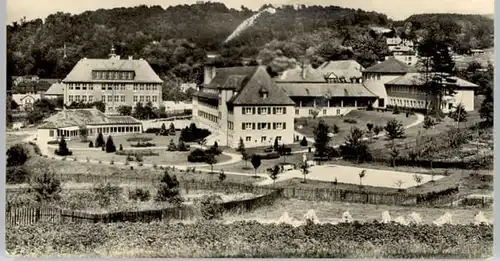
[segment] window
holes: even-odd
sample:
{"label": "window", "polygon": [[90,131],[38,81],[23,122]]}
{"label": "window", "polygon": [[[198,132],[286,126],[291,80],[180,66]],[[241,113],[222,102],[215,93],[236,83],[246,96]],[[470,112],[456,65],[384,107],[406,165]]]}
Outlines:
{"label": "window", "polygon": [[102,84],[101,88],[102,90],[106,90],[106,85],[104,84]]}
{"label": "window", "polygon": [[82,90],[87,90],[87,88],[88,87],[84,86],[83,85]]}
{"label": "window", "polygon": [[245,141],[250,142],[251,140],[251,136],[246,136],[245,139]]}
{"label": "window", "polygon": [[122,95],[121,98],[121,102],[125,102],[125,95]]}
{"label": "window", "polygon": [[283,124],[281,122],[277,122],[279,123],[276,123],[276,127],[274,129],[282,130],[281,129],[283,128]]}
{"label": "window", "polygon": [[49,136],[52,137],[54,136],[54,130],[50,130],[49,132]]}
{"label": "window", "polygon": [[278,142],[281,142],[282,138],[281,136],[277,136],[276,138]]}
{"label": "window", "polygon": [[75,101],[78,101],[76,102],[80,101],[80,96],[79,95],[75,95]]}
{"label": "window", "polygon": [[261,138],[261,142],[265,142],[266,140],[266,136],[262,136]]}
{"label": "window", "polygon": [[313,114],[313,110],[311,109],[309,109],[309,115],[312,115]]}
{"label": "window", "polygon": [[151,96],[146,96],[146,102],[150,102],[151,98]]}
{"label": "window", "polygon": [[88,101],[91,102],[93,102],[93,96],[91,95],[88,96]]}
{"label": "window", "polygon": [[299,114],[299,109],[295,109],[295,114]]}
{"label": "window", "polygon": [[82,97],[82,101],[85,102],[87,101],[87,96],[83,95]]}
{"label": "window", "polygon": [[108,102],[112,102],[112,96],[108,96],[107,100]]}
{"label": "window", "polygon": [[133,86],[133,90],[136,91],[138,87],[135,83]]}
{"label": "window", "polygon": [[252,123],[245,123],[245,125],[244,129],[252,129]]}
{"label": "window", "polygon": [[133,102],[138,102],[138,96],[134,95],[133,98]]}
{"label": "window", "polygon": [[69,95],[68,100],[70,102],[74,101],[73,100],[73,95]]}
{"label": "window", "polygon": [[141,91],[144,90],[144,85],[142,84],[140,84],[140,87],[139,87]]}
{"label": "window", "polygon": [[448,105],[448,109],[451,110],[453,107],[453,103],[449,103]]}
{"label": "window", "polygon": [[268,108],[266,107],[261,107],[263,108],[259,108],[259,114],[267,115],[268,113]]}
{"label": "window", "polygon": [[69,90],[73,90],[73,85],[71,84],[69,84]]}
{"label": "window", "polygon": [[140,102],[144,102],[144,96],[141,95],[140,98]]}
{"label": "window", "polygon": [[152,100],[153,102],[157,102],[158,100],[158,96],[152,96]]}
{"label": "window", "polygon": [[380,80],[380,74],[377,74],[377,80]]}
{"label": "window", "polygon": [[327,114],[327,110],[325,109],[323,109],[323,114],[326,115]]}
{"label": "window", "polygon": [[385,106],[385,102],[384,99],[379,99],[379,102],[378,107],[384,107]]}
{"label": "window", "polygon": [[336,112],[337,115],[340,115],[340,109],[337,109]]}
{"label": "window", "polygon": [[115,102],[119,102],[120,97],[117,95],[115,97],[114,95],[114,100]]}
{"label": "window", "polygon": [[243,110],[243,114],[252,114],[252,108],[250,107],[244,107]]}

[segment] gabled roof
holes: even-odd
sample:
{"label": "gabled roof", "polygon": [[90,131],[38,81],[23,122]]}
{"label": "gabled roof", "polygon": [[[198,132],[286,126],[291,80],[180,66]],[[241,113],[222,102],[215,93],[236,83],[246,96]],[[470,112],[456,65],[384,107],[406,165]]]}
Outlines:
{"label": "gabled roof", "polygon": [[362,70],[364,69],[359,63],[354,60],[344,60],[340,61],[329,61],[322,64],[318,69],[325,77],[332,74],[339,78],[344,77],[345,79],[349,79],[353,77],[360,78],[362,77]]}
{"label": "gabled roof", "polygon": [[394,57],[389,57],[388,59],[382,62],[372,66],[364,70],[363,71],[363,72],[370,73],[399,73],[403,74],[406,73],[417,72],[416,68],[408,65],[401,61],[400,61]]}
{"label": "gabled roof", "polygon": [[39,100],[41,98],[39,94],[33,94],[27,93],[29,94],[14,94],[12,95],[12,99],[19,105],[21,105],[23,100],[27,98],[28,97],[30,97],[36,100]]}
{"label": "gabled roof", "polygon": [[363,80],[363,85],[371,92],[375,94],[379,97],[385,99],[387,98],[387,92],[384,84],[383,83],[383,82],[376,80],[368,79],[364,81]]}
{"label": "gabled roof", "polygon": [[[232,103],[234,105],[296,105],[287,95],[271,78],[264,66],[257,66],[252,76],[247,80],[238,93],[238,94],[229,100],[228,103]],[[268,94],[266,98],[261,97],[261,91],[264,87]]]}
{"label": "gabled roof", "polygon": [[[402,85],[409,86],[422,85],[424,82],[424,78],[422,73],[407,73],[407,74],[390,81],[385,84],[388,85]],[[460,88],[476,88],[479,86],[475,84],[454,76],[449,77],[449,78],[456,82],[450,82],[450,84],[453,84]]]}
{"label": "gabled roof", "polygon": [[309,64],[303,68],[299,64],[294,68],[284,71],[280,76],[275,79],[276,82],[315,82],[322,83],[326,82],[323,74],[319,70],[315,69]]}
{"label": "gabled roof", "polygon": [[238,91],[244,86],[256,71],[258,67],[256,66],[251,66],[247,67],[234,67],[220,68],[216,68],[216,76],[204,87],[211,89],[217,89],[221,88],[228,89],[232,89]]}
{"label": "gabled roof", "polygon": [[72,127],[76,127],[90,125],[97,125],[120,124],[139,124],[141,123],[132,117],[128,116],[108,116],[93,107],[92,109],[67,109],[59,112],[44,120],[43,124],[38,127],[41,129],[45,129],[49,128],[52,129],[57,128]]}
{"label": "gabled roof", "polygon": [[161,83],[163,82],[150,66],[148,62],[142,59],[137,60],[125,59],[117,59],[113,58],[107,59],[92,59],[82,58],[75,66],[62,82],[94,82],[92,81],[101,82],[110,81],[108,80],[92,80],[92,70],[130,71],[134,71],[135,75],[134,82],[155,83]]}
{"label": "gabled roof", "polygon": [[295,83],[285,83],[281,84],[277,84],[287,93],[288,96],[295,97],[322,97],[326,96],[333,97],[379,97],[370,91],[362,84],[338,83],[320,83],[322,84],[314,83],[309,84]]}
{"label": "gabled roof", "polygon": [[63,95],[64,93],[64,87],[65,85],[61,83],[53,83],[50,88],[45,92],[45,95]]}

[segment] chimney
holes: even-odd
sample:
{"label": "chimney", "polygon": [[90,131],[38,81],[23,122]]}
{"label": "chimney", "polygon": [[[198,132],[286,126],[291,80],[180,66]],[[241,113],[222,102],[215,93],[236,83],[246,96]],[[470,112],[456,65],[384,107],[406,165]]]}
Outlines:
{"label": "chimney", "polygon": [[305,61],[302,65],[302,68],[301,73],[302,79],[306,79],[307,76],[306,71],[306,66]]}
{"label": "chimney", "polygon": [[215,76],[216,74],[216,70],[215,66],[208,64],[209,65],[205,65],[204,70],[204,85],[209,84]]}

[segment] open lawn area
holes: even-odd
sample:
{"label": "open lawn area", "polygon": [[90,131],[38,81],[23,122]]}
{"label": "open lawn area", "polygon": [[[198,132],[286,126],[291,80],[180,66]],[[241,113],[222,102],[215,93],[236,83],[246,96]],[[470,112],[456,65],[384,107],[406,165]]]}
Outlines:
{"label": "open lawn area", "polygon": [[[41,169],[49,168],[55,172],[64,181],[73,181],[94,183],[109,180],[129,182],[137,182],[142,180],[149,182],[154,179],[160,179],[165,170],[153,169],[150,167],[140,167],[134,166],[132,170],[129,166],[92,163],[68,160],[64,161],[35,156],[27,161],[26,166],[27,170],[33,172],[40,172]],[[195,173],[175,171],[169,170],[169,173],[177,175],[178,181],[187,180],[211,181],[218,180],[218,175],[196,171]],[[225,182],[247,184],[251,184],[264,179],[243,175],[236,175],[226,174]]]}
{"label": "open lawn area", "polygon": [[[348,210],[354,220],[371,222],[372,220],[382,221],[382,212],[388,211],[393,220],[399,216],[404,216],[405,218],[413,212],[415,212],[421,216],[423,223],[430,224],[447,212],[452,215],[452,222],[456,224],[467,224],[474,223],[474,216],[478,213],[478,209],[471,208],[467,209],[427,208],[380,205],[362,204],[334,202],[317,202],[292,199],[280,199],[271,206],[263,207],[251,212],[240,215],[228,215],[223,218],[229,222],[240,220],[256,220],[264,223],[277,221],[286,211],[289,217],[304,221],[304,215],[310,210],[314,210],[320,222],[330,222],[335,223],[340,221],[344,212]],[[493,208],[481,209],[488,220],[493,221]]]}
{"label": "open lawn area", "polygon": [[5,143],[6,149],[6,150],[12,146],[13,145],[20,143],[22,143],[24,139],[28,137],[30,135],[24,134],[20,134],[6,133],[5,137],[6,145]]}
{"label": "open lawn area", "polygon": [[[300,118],[296,119],[295,127],[296,131],[311,138],[314,138],[314,129],[318,124],[321,119],[330,127],[330,131],[333,132],[333,126],[337,125],[340,131],[333,137],[331,142],[336,145],[345,142],[345,137],[349,135],[351,128],[356,127],[366,131],[367,129],[367,123],[371,123],[375,125],[385,125],[389,120],[394,119],[402,122],[404,126],[408,125],[416,121],[417,119],[416,115],[411,115],[407,118],[405,113],[395,114],[389,111],[387,112],[383,112],[358,110],[354,110],[343,116],[337,116],[319,117],[315,119],[311,118]],[[348,123],[343,121],[349,119],[356,120],[357,123]]]}
{"label": "open lawn area", "polygon": [[[120,148],[120,144],[125,148],[129,148],[138,143],[135,141],[126,141],[130,138],[135,137],[151,138],[152,140],[148,142],[155,144],[156,147],[167,147],[172,139],[177,146],[180,134],[180,131],[176,131],[176,136],[157,136],[156,134],[146,133],[126,135],[116,136],[112,136],[113,142],[118,150],[119,146]],[[95,142],[96,137],[94,135],[93,137],[89,137],[87,142],[83,142],[79,139],[71,140],[72,141],[67,141],[68,147],[71,151],[72,148],[89,148],[89,141]],[[107,141],[109,135],[103,134],[105,142]],[[149,148],[154,148],[153,146]]]}

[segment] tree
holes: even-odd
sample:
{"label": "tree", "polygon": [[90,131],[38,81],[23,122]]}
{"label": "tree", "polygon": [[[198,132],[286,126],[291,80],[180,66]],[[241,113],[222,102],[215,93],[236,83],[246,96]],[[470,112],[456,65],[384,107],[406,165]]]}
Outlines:
{"label": "tree", "polygon": [[352,161],[354,160],[358,163],[366,161],[371,159],[371,156],[368,150],[368,146],[363,139],[364,132],[360,128],[355,127],[351,129],[350,135],[345,138],[345,144],[340,146],[340,153],[343,159]]}
{"label": "tree", "polygon": [[169,127],[169,133],[171,134],[175,134],[176,130],[175,132],[175,127],[173,123],[171,123]]}
{"label": "tree", "polygon": [[123,116],[128,116],[132,115],[132,106],[120,105],[117,109],[118,113]]}
{"label": "tree", "polygon": [[176,151],[177,149],[177,148],[173,140],[171,139],[168,146],[167,151]]}
{"label": "tree", "polygon": [[255,154],[251,156],[251,162],[253,166],[255,171],[255,175],[257,175],[257,169],[260,167],[261,163],[261,157],[258,155]]}
{"label": "tree", "polygon": [[242,160],[246,161],[245,162],[245,168],[248,168],[248,165],[247,164],[250,159],[251,161],[251,157],[252,158],[250,154],[245,151],[247,150],[243,150],[242,152],[241,150]]}
{"label": "tree", "polygon": [[464,107],[465,106],[461,103],[459,103],[456,107],[454,111],[450,112],[450,118],[454,119],[455,121],[459,123],[462,122],[466,122],[467,120],[468,114]]}
{"label": "tree", "polygon": [[88,136],[88,128],[87,130],[86,126],[80,126],[79,130],[79,134],[81,142],[87,142]]}
{"label": "tree", "polygon": [[158,201],[167,201],[174,204],[179,204],[183,201],[180,195],[179,187],[179,183],[175,175],[171,177],[168,172],[169,171],[165,171],[161,180],[158,186],[157,194],[155,200]]}
{"label": "tree", "polygon": [[166,128],[166,127],[165,123],[161,123],[163,124],[161,125],[159,134],[163,136],[168,135]]}
{"label": "tree", "polygon": [[315,140],[314,146],[318,157],[322,160],[327,156],[328,148],[329,143],[331,139],[329,135],[329,126],[322,120],[320,120],[317,126],[314,130],[314,134]]}
{"label": "tree", "polygon": [[308,166],[307,162],[303,162],[301,165],[301,171],[304,178],[303,183],[306,183],[307,182],[306,178],[306,175],[310,174],[309,173],[309,164]]}
{"label": "tree", "polygon": [[28,160],[29,156],[29,151],[21,144],[15,144],[8,149],[6,153],[7,157],[6,163],[7,161],[7,167],[18,166],[22,165]]}
{"label": "tree", "polygon": [[376,125],[373,129],[374,134],[377,136],[380,135],[378,134],[384,130],[384,128],[382,126],[378,125]]}
{"label": "tree", "polygon": [[269,175],[273,182],[273,187],[275,186],[275,182],[278,178],[279,173],[280,171],[280,167],[277,165],[274,166],[274,167],[270,169],[269,174]]}
{"label": "tree", "polygon": [[390,152],[390,154],[392,162],[392,166],[395,167],[396,167],[396,160],[399,156],[400,155],[400,151],[395,147],[393,147]]}
{"label": "tree", "polygon": [[30,184],[31,187],[35,193],[37,202],[49,202],[61,199],[60,198],[60,194],[62,190],[61,181],[59,180],[54,172],[48,169],[43,169],[42,172],[34,176]]}
{"label": "tree", "polygon": [[96,139],[95,143],[95,147],[98,148],[102,147],[105,143],[103,136],[103,134],[101,133],[99,133]]}
{"label": "tree", "polygon": [[423,128],[425,129],[429,129],[433,127],[435,125],[435,121],[430,117],[427,114],[424,118]]}
{"label": "tree", "polygon": [[219,174],[219,181],[222,182],[226,179],[227,176],[226,175],[224,172],[224,170],[221,170]]}
{"label": "tree", "polygon": [[56,151],[56,154],[60,156],[67,156],[72,154],[71,151],[68,150],[66,141],[65,140],[64,136],[62,136],[59,143],[59,147]]}
{"label": "tree", "polygon": [[219,149],[218,144],[215,140],[214,145],[209,148],[209,153],[210,153],[216,156],[220,155],[222,152],[220,148]]}
{"label": "tree", "polygon": [[89,148],[93,148],[94,146],[93,147],[93,142],[91,141],[89,141]]}
{"label": "tree", "polygon": [[207,152],[205,163],[209,164],[211,168],[211,172],[209,173],[213,173],[213,165],[217,163],[217,161],[214,154],[209,152],[208,154]]}
{"label": "tree", "polygon": [[305,136],[303,136],[303,138],[300,143],[300,145],[306,147],[304,146],[308,146],[308,142]]}
{"label": "tree", "polygon": [[484,125],[488,127],[492,127],[494,122],[494,106],[493,89],[494,88],[490,87],[486,89],[485,99],[482,101],[481,106],[479,111],[481,119],[485,120],[484,121]]}
{"label": "tree", "polygon": [[274,143],[274,146],[273,147],[274,151],[277,151],[279,147],[278,140],[276,136]]}
{"label": "tree", "polygon": [[362,170],[358,175],[359,175],[360,181],[360,186],[362,186],[362,180],[366,175],[366,170]]}
{"label": "tree", "polygon": [[386,132],[386,134],[389,140],[391,140],[394,144],[394,140],[400,138],[404,138],[405,130],[403,126],[402,122],[392,119],[393,120],[389,120],[384,128]]}
{"label": "tree", "polygon": [[311,114],[313,118],[313,119],[317,119],[315,118],[319,115],[320,109],[319,107],[315,107],[315,108],[311,110]]}
{"label": "tree", "polygon": [[393,114],[398,115],[396,114],[400,114],[400,110],[398,106],[396,105],[394,105],[393,112]]}
{"label": "tree", "polygon": [[367,125],[366,125],[369,132],[371,132],[374,126],[372,123],[367,123]]}
{"label": "tree", "polygon": [[333,126],[333,133],[335,134],[339,133],[339,128],[335,123]]}
{"label": "tree", "polygon": [[421,184],[423,180],[423,177],[420,175],[415,174],[414,173],[413,178],[417,184],[417,186],[418,188]]}
{"label": "tree", "polygon": [[182,140],[179,140],[178,145],[177,147],[178,151],[187,151],[189,150],[186,145]]}
{"label": "tree", "polygon": [[242,153],[245,149],[245,147],[243,139],[240,137],[238,147],[236,151]]}
{"label": "tree", "polygon": [[112,138],[111,135],[108,137],[105,147],[106,145],[106,153],[112,153],[116,152],[116,146],[115,146]]}

